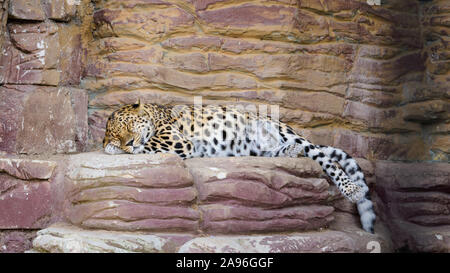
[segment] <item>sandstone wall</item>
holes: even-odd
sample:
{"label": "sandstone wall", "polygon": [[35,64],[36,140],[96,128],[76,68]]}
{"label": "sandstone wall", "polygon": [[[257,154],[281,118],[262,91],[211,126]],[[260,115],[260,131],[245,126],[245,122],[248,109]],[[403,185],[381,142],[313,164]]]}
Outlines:
{"label": "sandstone wall", "polygon": [[[193,96],[203,96],[203,103],[222,103],[267,104],[280,106],[280,119],[316,143],[337,146],[356,156],[371,159],[429,160],[448,161],[448,127],[448,4],[440,0],[423,2],[405,0],[389,1],[380,6],[373,6],[362,0],[319,1],[315,0],[265,1],[141,1],[99,1],[45,0],[33,1],[3,1],[1,10],[2,52],[0,59],[0,90],[3,127],[0,132],[0,151],[29,154],[79,152],[98,148],[103,135],[106,116],[120,105],[140,98],[144,101],[165,104],[193,103]],[[47,126],[36,129],[37,134],[30,136],[25,131],[28,111],[40,112],[42,116],[37,118]],[[35,104],[32,97],[46,97],[46,93],[59,95],[60,86],[70,86],[63,91],[64,98],[49,99],[47,105]],[[67,105],[63,115],[54,115],[51,105]],[[19,138],[40,147],[36,149],[23,146]],[[88,127],[82,111],[89,102]],[[61,132],[61,128],[75,127],[71,132]],[[19,105],[11,110],[11,103]]]}
{"label": "sandstone wall", "polygon": [[[58,182],[62,179],[56,173],[57,163],[46,157],[51,154],[61,154],[86,151],[88,132],[87,114],[88,96],[87,92],[79,87],[81,77],[82,37],[84,6],[87,2],[64,0],[1,0],[0,6],[0,163],[0,252],[20,252],[30,248],[36,231],[46,227],[59,219],[58,192],[63,189]],[[13,154],[23,154],[28,156],[17,157]],[[35,154],[39,157],[27,157]]]}
{"label": "sandstone wall", "polygon": [[[246,1],[147,1],[133,0],[124,5],[119,1],[96,1],[94,16],[95,27],[82,85],[91,93],[89,123],[94,143],[98,143],[102,137],[106,116],[120,105],[141,99],[162,104],[193,103],[193,96],[203,96],[203,103],[258,103],[280,106],[280,118],[317,143],[337,146],[345,149],[354,155],[371,159],[427,159],[446,160],[448,139],[446,125],[448,121],[448,63],[445,58],[448,9],[443,0],[425,4],[407,0],[389,1],[381,6],[372,6],[363,1],[352,0]],[[440,52],[439,71],[434,73],[435,60],[426,51],[434,50]],[[423,40],[422,28],[434,38],[434,47]],[[439,74],[441,89],[436,89],[430,73]],[[423,131],[431,124],[432,139],[423,137]],[[430,155],[430,150],[439,151],[440,157]]]}
{"label": "sandstone wall", "polygon": [[88,99],[86,91],[78,88],[81,75],[81,25],[77,16],[77,9],[81,10],[80,1],[54,0],[31,1],[13,0],[3,2],[4,9],[2,15],[2,39],[0,61],[0,120],[2,125],[0,129],[0,151],[11,153],[30,154],[45,154],[79,152],[85,150],[88,137],[87,116],[87,107]]}
{"label": "sandstone wall", "polygon": [[423,130],[425,137],[425,141],[429,150],[430,157],[434,160],[449,162],[450,141],[449,132],[449,99],[450,95],[449,80],[450,61],[449,58],[450,51],[449,47],[450,7],[448,1],[433,1],[423,6],[420,12],[420,16],[422,23],[423,40],[424,46],[423,52],[426,57],[425,63],[426,69],[423,81],[424,86],[420,91],[413,89],[408,91],[408,102],[410,102],[410,112],[409,119],[414,120],[423,124]]}

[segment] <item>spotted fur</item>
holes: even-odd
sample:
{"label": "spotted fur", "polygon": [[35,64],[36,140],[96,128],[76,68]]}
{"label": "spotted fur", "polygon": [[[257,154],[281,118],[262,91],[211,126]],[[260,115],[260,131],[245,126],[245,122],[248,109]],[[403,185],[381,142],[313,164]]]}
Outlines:
{"label": "spotted fur", "polygon": [[216,106],[211,105],[202,107],[171,107],[139,103],[127,105],[112,113],[107,122],[105,137],[103,141],[105,152],[110,154],[125,153],[173,153],[184,159],[196,157],[253,156],[278,157],[291,157],[306,156],[318,162],[324,171],[339,189],[344,196],[352,202],[356,203],[364,230],[373,232],[373,223],[375,219],[372,203],[369,198],[368,191],[363,172],[354,159],[342,150],[328,146],[315,145],[297,134],[287,125],[267,117],[260,117],[237,106],[230,107]]}

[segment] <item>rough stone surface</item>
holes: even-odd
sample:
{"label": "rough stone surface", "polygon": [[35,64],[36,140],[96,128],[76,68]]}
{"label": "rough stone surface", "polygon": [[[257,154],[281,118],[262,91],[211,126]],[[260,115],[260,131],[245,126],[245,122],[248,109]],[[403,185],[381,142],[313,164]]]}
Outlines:
{"label": "rough stone surface", "polygon": [[[391,251],[384,242],[375,240],[376,237],[355,234],[351,235],[340,231],[324,231],[322,232],[312,232],[285,234],[281,235],[227,236],[220,236],[196,238],[187,242],[179,248],[179,252],[184,253],[308,253],[353,252],[389,252]],[[364,239],[358,240],[357,236]],[[371,246],[375,245],[376,249]]]}
{"label": "rough stone surface", "polygon": [[27,251],[32,248],[32,241],[36,236],[36,231],[32,230],[33,231],[27,231],[19,230],[21,231],[10,230],[5,231],[0,231],[0,253],[21,253]]}
{"label": "rough stone surface", "polygon": [[[30,154],[55,153],[65,153],[70,152],[83,151],[87,143],[88,130],[87,119],[87,94],[82,90],[74,88],[64,87],[55,87],[12,85],[0,86],[0,108],[3,113],[0,118],[4,126],[0,127],[0,151]],[[10,105],[16,105],[12,109]]]}
{"label": "rough stone surface", "polygon": [[178,156],[163,154],[155,156],[137,155],[126,155],[112,156],[102,153],[86,153],[72,156],[71,155],[68,170],[68,179],[65,186],[67,199],[66,208],[66,216],[70,222],[83,227],[133,231],[142,230],[152,231],[159,230],[187,231],[196,232],[198,228],[199,212],[191,207],[195,201],[197,194],[193,186],[192,177]]}
{"label": "rough stone surface", "polygon": [[119,252],[144,252],[159,253],[163,252],[196,253],[306,253],[353,252],[388,252],[392,251],[387,243],[376,236],[368,236],[364,234],[354,234],[338,231],[309,232],[301,233],[292,233],[280,235],[267,235],[209,236],[197,237],[189,235],[184,235],[165,233],[141,233],[119,232],[104,230],[90,230],[82,229],[66,224],[58,223],[38,232],[36,238],[33,242],[33,248],[30,252],[74,253]]}
{"label": "rough stone surface", "polygon": [[56,163],[52,161],[36,160],[23,158],[12,158],[4,157],[0,159],[0,172],[4,172],[11,176],[24,180],[40,179],[43,180],[48,179],[51,177],[56,166]]}
{"label": "rough stone surface", "polygon": [[319,166],[309,159],[271,158],[259,158],[243,157],[241,158],[213,158],[209,160],[195,159],[186,160],[186,164],[193,176],[198,193],[199,207],[203,214],[201,228],[210,233],[235,233],[281,231],[298,230],[310,230],[325,226],[333,220],[332,213],[334,208],[322,204],[331,196],[328,190],[329,184],[325,179],[319,178],[321,170]]}
{"label": "rough stone surface", "polygon": [[168,234],[151,234],[124,232],[118,232],[102,230],[85,230],[66,224],[59,223],[38,232],[36,238],[33,242],[33,248],[30,252],[74,253],[136,253],[149,252],[153,253],[164,252],[176,252],[180,245],[193,237],[188,235]]}
{"label": "rough stone surface", "polygon": [[381,219],[386,222],[392,234],[392,239],[396,248],[406,251],[441,252],[450,252],[450,239],[448,231],[450,227],[450,215],[448,207],[450,199],[449,191],[450,187],[450,165],[446,163],[396,163],[381,161],[376,163],[375,173],[377,178],[376,191],[379,199],[378,203]]}
{"label": "rough stone surface", "polygon": [[412,108],[410,113],[417,122],[423,123],[425,128],[424,132],[427,143],[430,147],[429,154],[432,160],[445,162],[449,162],[450,158],[448,149],[450,140],[449,119],[449,100],[450,95],[448,85],[448,77],[450,73],[450,49],[448,45],[448,39],[450,27],[449,23],[450,13],[447,1],[432,1],[426,3],[422,9],[422,20],[424,43],[424,51],[427,57],[425,61],[426,69],[426,73],[424,77],[424,88],[419,88],[409,87],[405,93],[414,106]]}
{"label": "rough stone surface", "polygon": [[26,24],[12,23],[8,23],[8,28],[10,40],[5,42],[0,60],[0,73],[3,79],[2,82],[10,84],[29,84],[48,85],[57,86],[60,80],[60,71],[58,66],[60,50],[58,32],[58,28],[55,23],[47,22],[41,23],[30,23]]}
{"label": "rough stone surface", "polygon": [[9,17],[16,19],[27,20],[43,21],[45,19],[45,15],[42,6],[42,1],[40,0],[31,1],[23,0],[11,0],[9,6]]}
{"label": "rough stone surface", "polygon": [[44,228],[51,220],[52,216],[58,214],[53,212],[54,206],[54,197],[52,196],[51,179],[54,175],[54,171],[57,163],[53,161],[24,159],[11,157],[2,157],[0,160],[0,229],[29,229]]}
{"label": "rough stone surface", "polygon": [[[59,21],[66,21],[64,22],[70,21],[73,16],[75,15],[76,11],[77,1],[71,0],[49,0],[44,3],[44,10],[46,14],[47,18],[48,18]],[[78,4],[80,4],[80,1],[78,1]]]}
{"label": "rough stone surface", "polygon": [[[0,0],[0,49],[3,53],[3,47],[4,41],[6,38],[6,26],[8,15],[8,9],[9,1],[5,0]],[[2,78],[0,75],[0,78],[1,80]],[[0,84],[2,81],[0,80]]]}

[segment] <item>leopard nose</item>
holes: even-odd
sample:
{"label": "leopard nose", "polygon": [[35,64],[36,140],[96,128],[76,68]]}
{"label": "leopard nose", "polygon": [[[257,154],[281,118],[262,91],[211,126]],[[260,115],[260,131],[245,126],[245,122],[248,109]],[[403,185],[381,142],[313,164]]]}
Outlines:
{"label": "leopard nose", "polygon": [[125,145],[128,146],[133,146],[134,139],[132,139]]}

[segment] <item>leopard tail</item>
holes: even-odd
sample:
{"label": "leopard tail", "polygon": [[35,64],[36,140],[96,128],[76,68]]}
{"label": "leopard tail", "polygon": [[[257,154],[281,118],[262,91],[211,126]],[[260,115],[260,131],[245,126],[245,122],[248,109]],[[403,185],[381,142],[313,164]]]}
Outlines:
{"label": "leopard tail", "polygon": [[328,146],[317,145],[316,147],[318,148],[334,162],[338,163],[342,167],[344,171],[351,180],[362,187],[366,190],[366,195],[362,198],[356,202],[357,207],[360,217],[360,219],[363,229],[368,232],[374,233],[374,222],[376,218],[373,207],[373,203],[370,199],[368,188],[365,180],[364,175],[360,167],[354,159],[349,155],[340,149]]}

